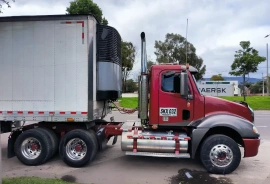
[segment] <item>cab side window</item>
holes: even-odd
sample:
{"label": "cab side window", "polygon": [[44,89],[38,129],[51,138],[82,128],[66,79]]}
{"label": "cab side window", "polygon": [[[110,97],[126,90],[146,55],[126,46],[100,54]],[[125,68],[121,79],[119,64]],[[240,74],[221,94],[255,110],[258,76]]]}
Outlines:
{"label": "cab side window", "polygon": [[[176,75],[168,76],[167,77],[165,72],[163,75],[162,73],[162,87],[161,85],[162,91],[166,92],[175,93],[180,93],[180,79],[177,75],[177,72]],[[188,92],[190,95],[190,90],[188,87]]]}

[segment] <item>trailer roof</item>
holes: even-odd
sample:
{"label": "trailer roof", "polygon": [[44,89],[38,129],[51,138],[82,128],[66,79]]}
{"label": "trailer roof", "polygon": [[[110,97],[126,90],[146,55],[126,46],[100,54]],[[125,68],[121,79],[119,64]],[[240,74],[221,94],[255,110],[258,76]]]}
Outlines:
{"label": "trailer roof", "polygon": [[59,15],[36,15],[18,16],[12,16],[0,17],[0,22],[10,22],[27,21],[42,21],[59,20],[75,20],[80,19],[87,20],[87,19],[89,16],[94,18],[98,23],[100,23],[94,15],[90,14],[84,14],[86,15],[80,14],[61,14]]}

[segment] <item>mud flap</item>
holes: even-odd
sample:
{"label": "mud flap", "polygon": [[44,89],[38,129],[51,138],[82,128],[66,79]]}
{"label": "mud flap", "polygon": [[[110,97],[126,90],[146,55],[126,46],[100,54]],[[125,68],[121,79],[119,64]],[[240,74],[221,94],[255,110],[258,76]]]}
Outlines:
{"label": "mud flap", "polygon": [[105,132],[105,128],[101,128],[96,132],[98,133],[96,133],[99,146],[99,150],[102,151],[106,146],[106,139]]}
{"label": "mud flap", "polygon": [[15,156],[16,156],[14,150],[14,148],[15,142],[17,138],[22,132],[23,131],[15,131],[11,133],[8,140],[7,154],[7,158],[11,158]]}
{"label": "mud flap", "polygon": [[115,134],[112,145],[116,144],[118,136],[116,135]]}

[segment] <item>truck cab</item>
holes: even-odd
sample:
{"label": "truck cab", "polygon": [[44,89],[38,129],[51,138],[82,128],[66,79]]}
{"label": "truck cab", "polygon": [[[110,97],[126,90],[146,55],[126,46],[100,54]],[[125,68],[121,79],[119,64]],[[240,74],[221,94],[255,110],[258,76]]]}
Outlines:
{"label": "truck cab", "polygon": [[[198,71],[193,66],[188,66],[188,71],[186,65],[164,64],[161,65],[152,65],[150,72],[150,95],[149,122],[154,125],[155,124],[159,126],[174,126],[183,127],[196,120],[207,117],[214,114],[233,114],[243,118],[250,122],[254,122],[254,112],[248,105],[242,102],[241,103],[233,102],[210,96],[203,96],[198,89],[195,76]],[[179,77],[182,71],[186,71],[187,79],[186,83],[181,86]],[[182,96],[180,93],[181,89],[188,92]]]}
{"label": "truck cab", "polygon": [[154,65],[147,69],[146,58],[145,33],[141,32],[142,49],[141,74],[139,77],[139,88],[138,115],[141,120],[142,127],[139,128],[135,127],[127,133],[123,132],[122,137],[122,149],[128,155],[169,157],[182,158],[199,158],[208,172],[219,174],[225,174],[233,172],[240,164],[241,156],[239,145],[244,148],[244,157],[251,157],[257,155],[260,143],[260,136],[254,122],[254,113],[247,103],[243,102],[233,102],[216,97],[206,96],[200,93],[197,86],[195,76],[198,70],[188,64],[162,64]]}

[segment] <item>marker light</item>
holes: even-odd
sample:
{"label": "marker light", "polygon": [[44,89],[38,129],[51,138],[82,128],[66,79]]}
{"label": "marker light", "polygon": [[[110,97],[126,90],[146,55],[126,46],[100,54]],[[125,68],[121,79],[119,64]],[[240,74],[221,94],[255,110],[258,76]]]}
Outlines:
{"label": "marker light", "polygon": [[74,118],[67,118],[67,121],[72,122],[74,121]]}
{"label": "marker light", "polygon": [[253,128],[254,133],[257,133],[258,135],[258,130],[254,125]]}
{"label": "marker light", "polygon": [[187,108],[191,107],[190,106],[190,102],[187,102]]}

